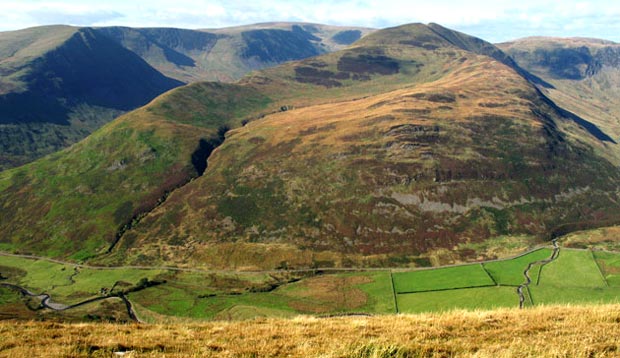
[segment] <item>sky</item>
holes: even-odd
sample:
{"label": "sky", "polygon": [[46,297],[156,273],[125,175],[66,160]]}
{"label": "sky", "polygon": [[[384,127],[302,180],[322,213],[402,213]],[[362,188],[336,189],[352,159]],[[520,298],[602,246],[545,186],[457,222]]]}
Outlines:
{"label": "sky", "polygon": [[336,25],[382,28],[417,22],[427,23],[432,22],[479,37],[492,42],[500,42],[528,36],[593,37],[620,42],[620,1],[610,0],[577,1],[535,0],[466,0],[288,0],[254,0],[248,1],[230,0],[43,0],[0,0],[0,32],[41,25],[60,24],[83,26],[175,27],[192,29],[203,28],[216,28],[264,22],[281,21],[309,22]]}

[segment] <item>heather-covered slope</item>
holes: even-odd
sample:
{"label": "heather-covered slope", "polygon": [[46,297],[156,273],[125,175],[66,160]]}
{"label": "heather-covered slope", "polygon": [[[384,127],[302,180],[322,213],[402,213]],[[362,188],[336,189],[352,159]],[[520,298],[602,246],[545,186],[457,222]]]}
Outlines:
{"label": "heather-covered slope", "polygon": [[[604,144],[561,113],[513,68],[476,53],[480,47],[451,42],[430,27],[414,25],[372,33],[349,50],[312,60],[271,69],[246,80],[250,83],[287,83],[289,88],[297,88],[301,108],[295,108],[296,97],[289,99],[293,109],[266,117],[230,133],[227,140],[211,159],[207,174],[177,192],[124,237],[132,258],[144,255],[167,261],[179,256],[193,264],[274,267],[284,262],[288,266],[382,264],[424,259],[430,251],[455,248],[464,242],[481,242],[490,237],[519,234],[548,237],[563,224],[616,218],[608,209],[616,207],[614,182],[619,174],[610,163],[594,154],[594,150]],[[308,83],[315,86],[317,93],[307,97]],[[324,104],[315,104],[318,98],[325,98]]]}
{"label": "heather-covered slope", "polygon": [[[220,268],[253,268],[429,264],[429,253],[453,248],[453,257],[477,258],[477,250],[457,250],[464,244],[476,245],[503,235],[528,235],[539,240],[576,225],[594,225],[617,218],[617,169],[599,154],[607,145],[547,99],[490,44],[438,26],[416,24],[375,32],[345,50],[260,71],[233,85],[196,84],[178,89],[116,121],[73,148],[0,176],[2,232],[11,233],[2,238],[3,248],[77,258],[93,257],[98,263],[173,264]],[[211,153],[228,127],[232,128],[222,146]]]}

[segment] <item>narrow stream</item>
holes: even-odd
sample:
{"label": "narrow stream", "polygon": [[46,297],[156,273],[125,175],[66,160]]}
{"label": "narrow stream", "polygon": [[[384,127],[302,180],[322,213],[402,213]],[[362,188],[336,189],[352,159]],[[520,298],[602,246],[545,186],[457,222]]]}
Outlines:
{"label": "narrow stream", "polygon": [[527,267],[524,271],[523,274],[525,278],[525,282],[518,286],[517,291],[519,298],[519,308],[524,308],[525,300],[525,295],[523,291],[531,284],[531,279],[529,275],[531,268],[535,265],[545,265],[553,261],[558,257],[560,249],[557,243],[557,238],[552,240],[553,248],[553,252],[551,256],[547,259],[533,262],[529,263]]}

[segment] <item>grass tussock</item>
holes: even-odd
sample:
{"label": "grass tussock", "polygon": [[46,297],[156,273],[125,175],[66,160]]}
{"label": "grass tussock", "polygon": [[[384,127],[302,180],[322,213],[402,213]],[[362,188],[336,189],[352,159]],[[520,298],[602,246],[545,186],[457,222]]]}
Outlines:
{"label": "grass tussock", "polygon": [[0,356],[21,357],[43,356],[108,357],[114,352],[125,351],[132,357],[356,357],[617,357],[620,347],[617,338],[620,333],[620,305],[598,306],[552,306],[523,310],[509,309],[490,311],[456,311],[440,314],[358,317],[312,318],[303,316],[292,319],[261,319],[239,322],[216,322],[197,324],[153,325],[70,324],[7,321],[0,323]]}

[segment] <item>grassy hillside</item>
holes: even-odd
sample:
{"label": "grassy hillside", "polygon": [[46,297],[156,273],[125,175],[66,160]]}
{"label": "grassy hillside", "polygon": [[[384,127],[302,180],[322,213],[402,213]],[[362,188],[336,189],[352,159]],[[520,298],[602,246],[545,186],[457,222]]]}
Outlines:
{"label": "grassy hillside", "polygon": [[178,89],[103,128],[78,145],[25,167],[4,173],[0,178],[2,224],[2,247],[11,250],[78,259],[97,257],[98,263],[172,264],[231,269],[262,269],[328,266],[411,266],[448,263],[439,254],[456,247],[450,260],[480,259],[486,256],[473,248],[491,238],[518,235],[530,245],[559,232],[615,220],[617,170],[598,154],[607,144],[583,129],[542,95],[509,61],[498,62],[492,45],[444,28],[416,24],[375,32],[346,50],[258,72],[233,85],[198,84]]}
{"label": "grassy hillside", "polygon": [[81,357],[108,356],[116,352],[128,352],[132,357],[247,356],[362,357],[443,357],[448,356],[471,357],[502,357],[525,356],[548,357],[568,356],[573,357],[614,357],[620,348],[616,338],[619,332],[618,305],[601,306],[552,306],[526,310],[506,310],[467,312],[457,311],[439,314],[365,317],[340,317],[319,319],[306,317],[290,319],[260,319],[244,322],[217,322],[201,324],[133,325],[96,324],[65,324],[38,322],[15,323],[10,321],[0,324],[0,330],[4,338],[0,345],[0,354],[15,357],[27,357],[44,355]]}
{"label": "grassy hillside", "polygon": [[[252,90],[228,85],[205,83],[185,87],[162,96],[146,107],[121,117],[74,146],[30,164],[0,174],[3,226],[2,246],[53,256],[70,256],[76,259],[82,259],[106,251],[133,222],[163,200],[168,192],[202,174],[206,166],[206,158],[222,138],[227,127],[237,125],[247,112],[264,107],[269,99]],[[180,112],[179,108],[193,108],[191,112]]]}

